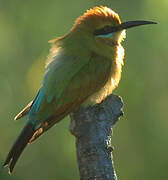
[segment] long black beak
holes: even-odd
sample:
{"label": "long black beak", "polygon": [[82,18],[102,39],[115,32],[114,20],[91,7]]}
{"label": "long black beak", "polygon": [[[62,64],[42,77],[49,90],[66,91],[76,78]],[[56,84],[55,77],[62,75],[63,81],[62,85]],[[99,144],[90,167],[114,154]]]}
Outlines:
{"label": "long black beak", "polygon": [[143,25],[154,24],[158,24],[156,22],[150,21],[145,21],[141,20],[143,21],[140,20],[138,21],[129,21],[121,23],[122,24],[118,26],[119,30],[127,29],[130,28]]}
{"label": "long black beak", "polygon": [[156,22],[150,21],[143,21],[139,20],[137,21],[130,21],[124,22],[117,26],[105,26],[104,28],[98,29],[95,31],[94,30],[94,35],[104,35],[115,32],[130,28],[143,25],[152,24],[157,24]]}

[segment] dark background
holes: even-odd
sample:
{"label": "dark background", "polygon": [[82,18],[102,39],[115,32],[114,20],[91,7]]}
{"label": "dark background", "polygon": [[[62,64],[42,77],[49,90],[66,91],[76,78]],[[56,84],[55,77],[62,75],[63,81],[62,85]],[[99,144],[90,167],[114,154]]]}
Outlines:
{"label": "dark background", "polygon": [[[122,20],[153,20],[160,23],[157,25],[152,25],[131,29],[127,31],[127,39],[123,44],[126,50],[125,63],[120,84],[115,93],[121,96],[125,103],[124,109],[125,115],[117,124],[114,129],[112,144],[115,146],[114,155],[115,166],[119,180],[164,180],[168,179],[168,136],[167,138],[168,128],[168,103],[168,48],[167,44],[168,34],[168,25],[167,21],[168,15],[168,0],[143,0],[139,1],[131,0],[115,0],[99,1],[87,0],[71,1],[63,0],[59,1],[47,0],[31,0],[27,1],[19,0],[0,0],[0,118],[0,165],[25,123],[25,118],[15,123],[13,120],[14,116],[35,96],[40,85],[44,70],[44,63],[50,46],[47,41],[68,32],[76,18],[81,15],[88,9],[96,5],[106,5],[119,13]],[[67,117],[25,150],[18,162],[14,172],[11,177],[7,173],[7,169],[0,169],[0,179],[5,180],[52,180],[56,179],[61,180],[78,180],[79,177],[75,151],[75,138],[68,132],[69,117]]]}

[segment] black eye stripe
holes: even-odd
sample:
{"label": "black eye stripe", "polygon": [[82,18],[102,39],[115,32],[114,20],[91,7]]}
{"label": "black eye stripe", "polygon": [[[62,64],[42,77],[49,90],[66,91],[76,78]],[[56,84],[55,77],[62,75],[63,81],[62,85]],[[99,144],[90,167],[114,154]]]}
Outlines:
{"label": "black eye stripe", "polygon": [[111,26],[107,26],[109,25],[102,27],[104,28],[98,29],[94,32],[94,35],[100,35],[107,34],[111,32]]}
{"label": "black eye stripe", "polygon": [[109,25],[106,26],[101,29],[105,30],[103,31],[107,33],[111,30],[111,26],[107,26]]}
{"label": "black eye stripe", "polygon": [[94,35],[101,35],[108,34],[114,32],[119,31],[119,26],[114,26],[114,27],[107,25],[108,26],[104,26],[103,28],[95,30],[94,33]]}

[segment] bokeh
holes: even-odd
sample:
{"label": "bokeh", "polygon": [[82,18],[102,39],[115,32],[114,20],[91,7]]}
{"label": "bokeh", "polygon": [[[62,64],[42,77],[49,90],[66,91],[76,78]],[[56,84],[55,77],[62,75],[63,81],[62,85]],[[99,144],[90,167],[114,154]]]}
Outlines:
{"label": "bokeh", "polygon": [[[168,48],[167,44],[168,34],[168,0],[143,0],[139,1],[131,0],[99,0],[71,1],[63,0],[59,1],[35,0],[24,1],[18,0],[0,0],[0,118],[0,166],[9,150],[25,123],[25,118],[15,122],[13,120],[14,116],[30,101],[34,98],[40,86],[44,70],[45,59],[47,55],[50,46],[47,41],[68,32],[74,21],[78,16],[82,15],[85,10],[96,5],[107,5],[119,13],[122,20],[138,20],[140,19],[158,21],[158,25],[144,26],[127,30],[127,39],[123,44],[126,51],[125,64],[120,85],[114,93],[122,96],[124,103],[124,115],[114,128],[112,145],[116,148],[113,153],[114,157],[115,166],[119,180],[168,180],[168,109]],[[7,175],[7,169],[0,169],[0,180],[55,180],[78,180],[79,176],[75,150],[75,139],[70,133],[68,129],[69,123],[69,117],[67,117],[35,142],[26,148],[18,162],[12,176]]]}

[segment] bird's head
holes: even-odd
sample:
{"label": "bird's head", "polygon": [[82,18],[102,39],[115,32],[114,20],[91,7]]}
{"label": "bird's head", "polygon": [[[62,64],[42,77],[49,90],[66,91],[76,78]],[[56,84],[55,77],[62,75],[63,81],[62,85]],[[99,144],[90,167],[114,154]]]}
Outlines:
{"label": "bird's head", "polygon": [[101,6],[99,7],[95,7],[92,9],[88,10],[81,16],[76,20],[74,25],[71,30],[71,32],[78,32],[80,40],[84,39],[88,41],[93,46],[93,44],[97,46],[99,50],[103,48],[102,47],[106,48],[110,47],[114,47],[120,44],[120,43],[125,37],[125,29],[137,26],[148,24],[154,24],[154,22],[148,21],[129,21],[122,23],[119,17],[119,15],[109,8]]}

